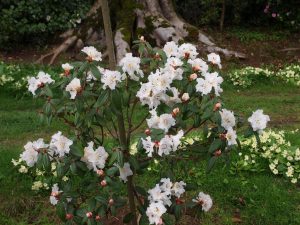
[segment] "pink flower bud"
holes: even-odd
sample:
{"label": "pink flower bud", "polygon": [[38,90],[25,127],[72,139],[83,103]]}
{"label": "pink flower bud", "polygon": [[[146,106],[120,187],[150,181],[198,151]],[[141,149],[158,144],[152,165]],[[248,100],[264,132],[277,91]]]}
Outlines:
{"label": "pink flower bud", "polygon": [[66,220],[69,220],[73,219],[73,215],[69,213],[67,213],[66,216]]}
{"label": "pink flower bud", "polygon": [[103,170],[101,169],[102,170],[97,170],[97,174],[100,176],[104,176],[104,174],[105,174]]}
{"label": "pink flower bud", "polygon": [[220,109],[221,107],[221,103],[217,102],[219,103],[216,103],[214,107],[214,111],[216,111]]}
{"label": "pink flower bud", "polygon": [[189,76],[189,80],[193,80],[197,79],[197,75],[198,74],[194,73]]}
{"label": "pink flower bud", "polygon": [[87,218],[92,218],[93,214],[92,212],[87,212],[86,215]]}
{"label": "pink flower bud", "polygon": [[193,69],[193,71],[197,72],[198,70],[199,72],[200,68],[199,66],[195,66],[191,69]]}
{"label": "pink flower bud", "polygon": [[114,203],[114,200],[113,199],[109,199],[109,203],[108,203],[111,207]]}
{"label": "pink flower bud", "polygon": [[100,221],[101,219],[101,218],[98,214],[95,218],[96,221]]}
{"label": "pink flower bud", "polygon": [[106,180],[102,180],[100,184],[103,188],[104,187],[107,185],[107,181]]}
{"label": "pink flower bud", "polygon": [[141,36],[140,39],[141,42],[144,42],[145,40],[144,36]]}
{"label": "pink flower bud", "polygon": [[180,111],[181,110],[177,107],[178,108],[174,108],[172,112],[172,116],[174,117],[178,116],[177,115]]}
{"label": "pink flower bud", "polygon": [[184,93],[181,98],[183,102],[185,102],[189,100],[190,98],[188,93]]}
{"label": "pink flower bud", "polygon": [[151,130],[150,129],[146,129],[144,133],[148,136],[151,135]]}

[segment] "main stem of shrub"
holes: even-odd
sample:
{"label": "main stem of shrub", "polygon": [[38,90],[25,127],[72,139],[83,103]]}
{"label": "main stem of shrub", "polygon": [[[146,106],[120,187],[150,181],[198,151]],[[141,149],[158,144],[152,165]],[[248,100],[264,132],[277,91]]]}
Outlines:
{"label": "main stem of shrub", "polygon": [[[121,107],[120,111],[121,111],[119,116],[118,114],[118,122],[119,134],[119,138],[122,148],[122,150],[124,154],[126,160],[128,160],[129,151],[129,147],[127,141],[126,134],[122,109]],[[133,225],[138,225],[137,221],[136,210],[135,202],[134,197],[134,189],[132,176],[130,176],[128,177],[127,186],[127,191],[129,202],[130,210],[132,214],[133,217],[131,223]]]}

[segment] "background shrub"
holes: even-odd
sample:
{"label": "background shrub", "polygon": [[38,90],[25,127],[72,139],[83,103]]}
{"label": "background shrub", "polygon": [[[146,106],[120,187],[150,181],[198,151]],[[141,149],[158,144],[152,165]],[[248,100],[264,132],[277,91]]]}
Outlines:
{"label": "background shrub", "polygon": [[0,47],[4,48],[8,48],[17,43],[43,44],[48,39],[56,32],[63,31],[69,28],[74,27],[79,24],[92,4],[93,0],[73,0],[71,1],[63,0],[2,0],[0,2]]}

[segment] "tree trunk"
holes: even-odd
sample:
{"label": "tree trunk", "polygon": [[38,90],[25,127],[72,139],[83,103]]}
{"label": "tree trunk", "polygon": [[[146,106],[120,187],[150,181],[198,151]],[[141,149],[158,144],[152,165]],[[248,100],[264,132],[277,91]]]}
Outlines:
{"label": "tree trunk", "polygon": [[[202,50],[206,52],[215,52],[224,54],[227,58],[233,56],[239,58],[245,58],[244,54],[223,48],[217,46],[212,39],[198,28],[188,23],[178,16],[174,9],[172,0],[112,0],[109,5],[113,14],[115,54],[117,63],[131,49],[132,41],[136,39],[140,36],[145,36],[149,42],[155,42],[156,46],[161,46],[167,42],[172,40],[176,42],[181,40],[194,43]],[[102,0],[97,0],[87,15],[87,17],[79,28],[64,33],[66,40],[60,46],[44,56],[41,57],[40,61],[49,56],[54,55],[49,63],[53,63],[56,57],[62,52],[67,50],[72,46],[81,47],[90,43],[89,41],[99,29],[102,24],[102,14],[100,9]],[[111,47],[107,46],[108,52],[112,52]],[[103,14],[109,10],[104,10]]]}

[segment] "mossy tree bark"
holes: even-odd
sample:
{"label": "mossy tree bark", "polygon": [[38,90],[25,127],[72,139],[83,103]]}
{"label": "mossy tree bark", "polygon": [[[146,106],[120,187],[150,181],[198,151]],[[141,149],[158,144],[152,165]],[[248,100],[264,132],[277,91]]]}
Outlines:
{"label": "mossy tree bark", "polygon": [[[245,55],[238,52],[229,50],[225,48],[218,47],[211,38],[198,28],[186,22],[175,12],[172,0],[111,0],[109,3],[111,11],[112,25],[113,29],[116,58],[118,62],[131,49],[132,41],[140,36],[144,36],[149,41],[158,46],[162,45],[166,42],[172,40],[176,42],[181,41],[186,41],[195,43],[202,51],[223,53],[227,57],[245,58]],[[85,45],[91,44],[91,39],[99,38],[99,31],[103,28],[101,8],[101,0],[96,0],[93,6],[79,28],[69,31],[64,34],[65,41],[51,52],[41,57],[40,62],[45,58],[52,55],[50,63],[53,63],[55,59],[59,54],[73,46],[80,48]]]}

